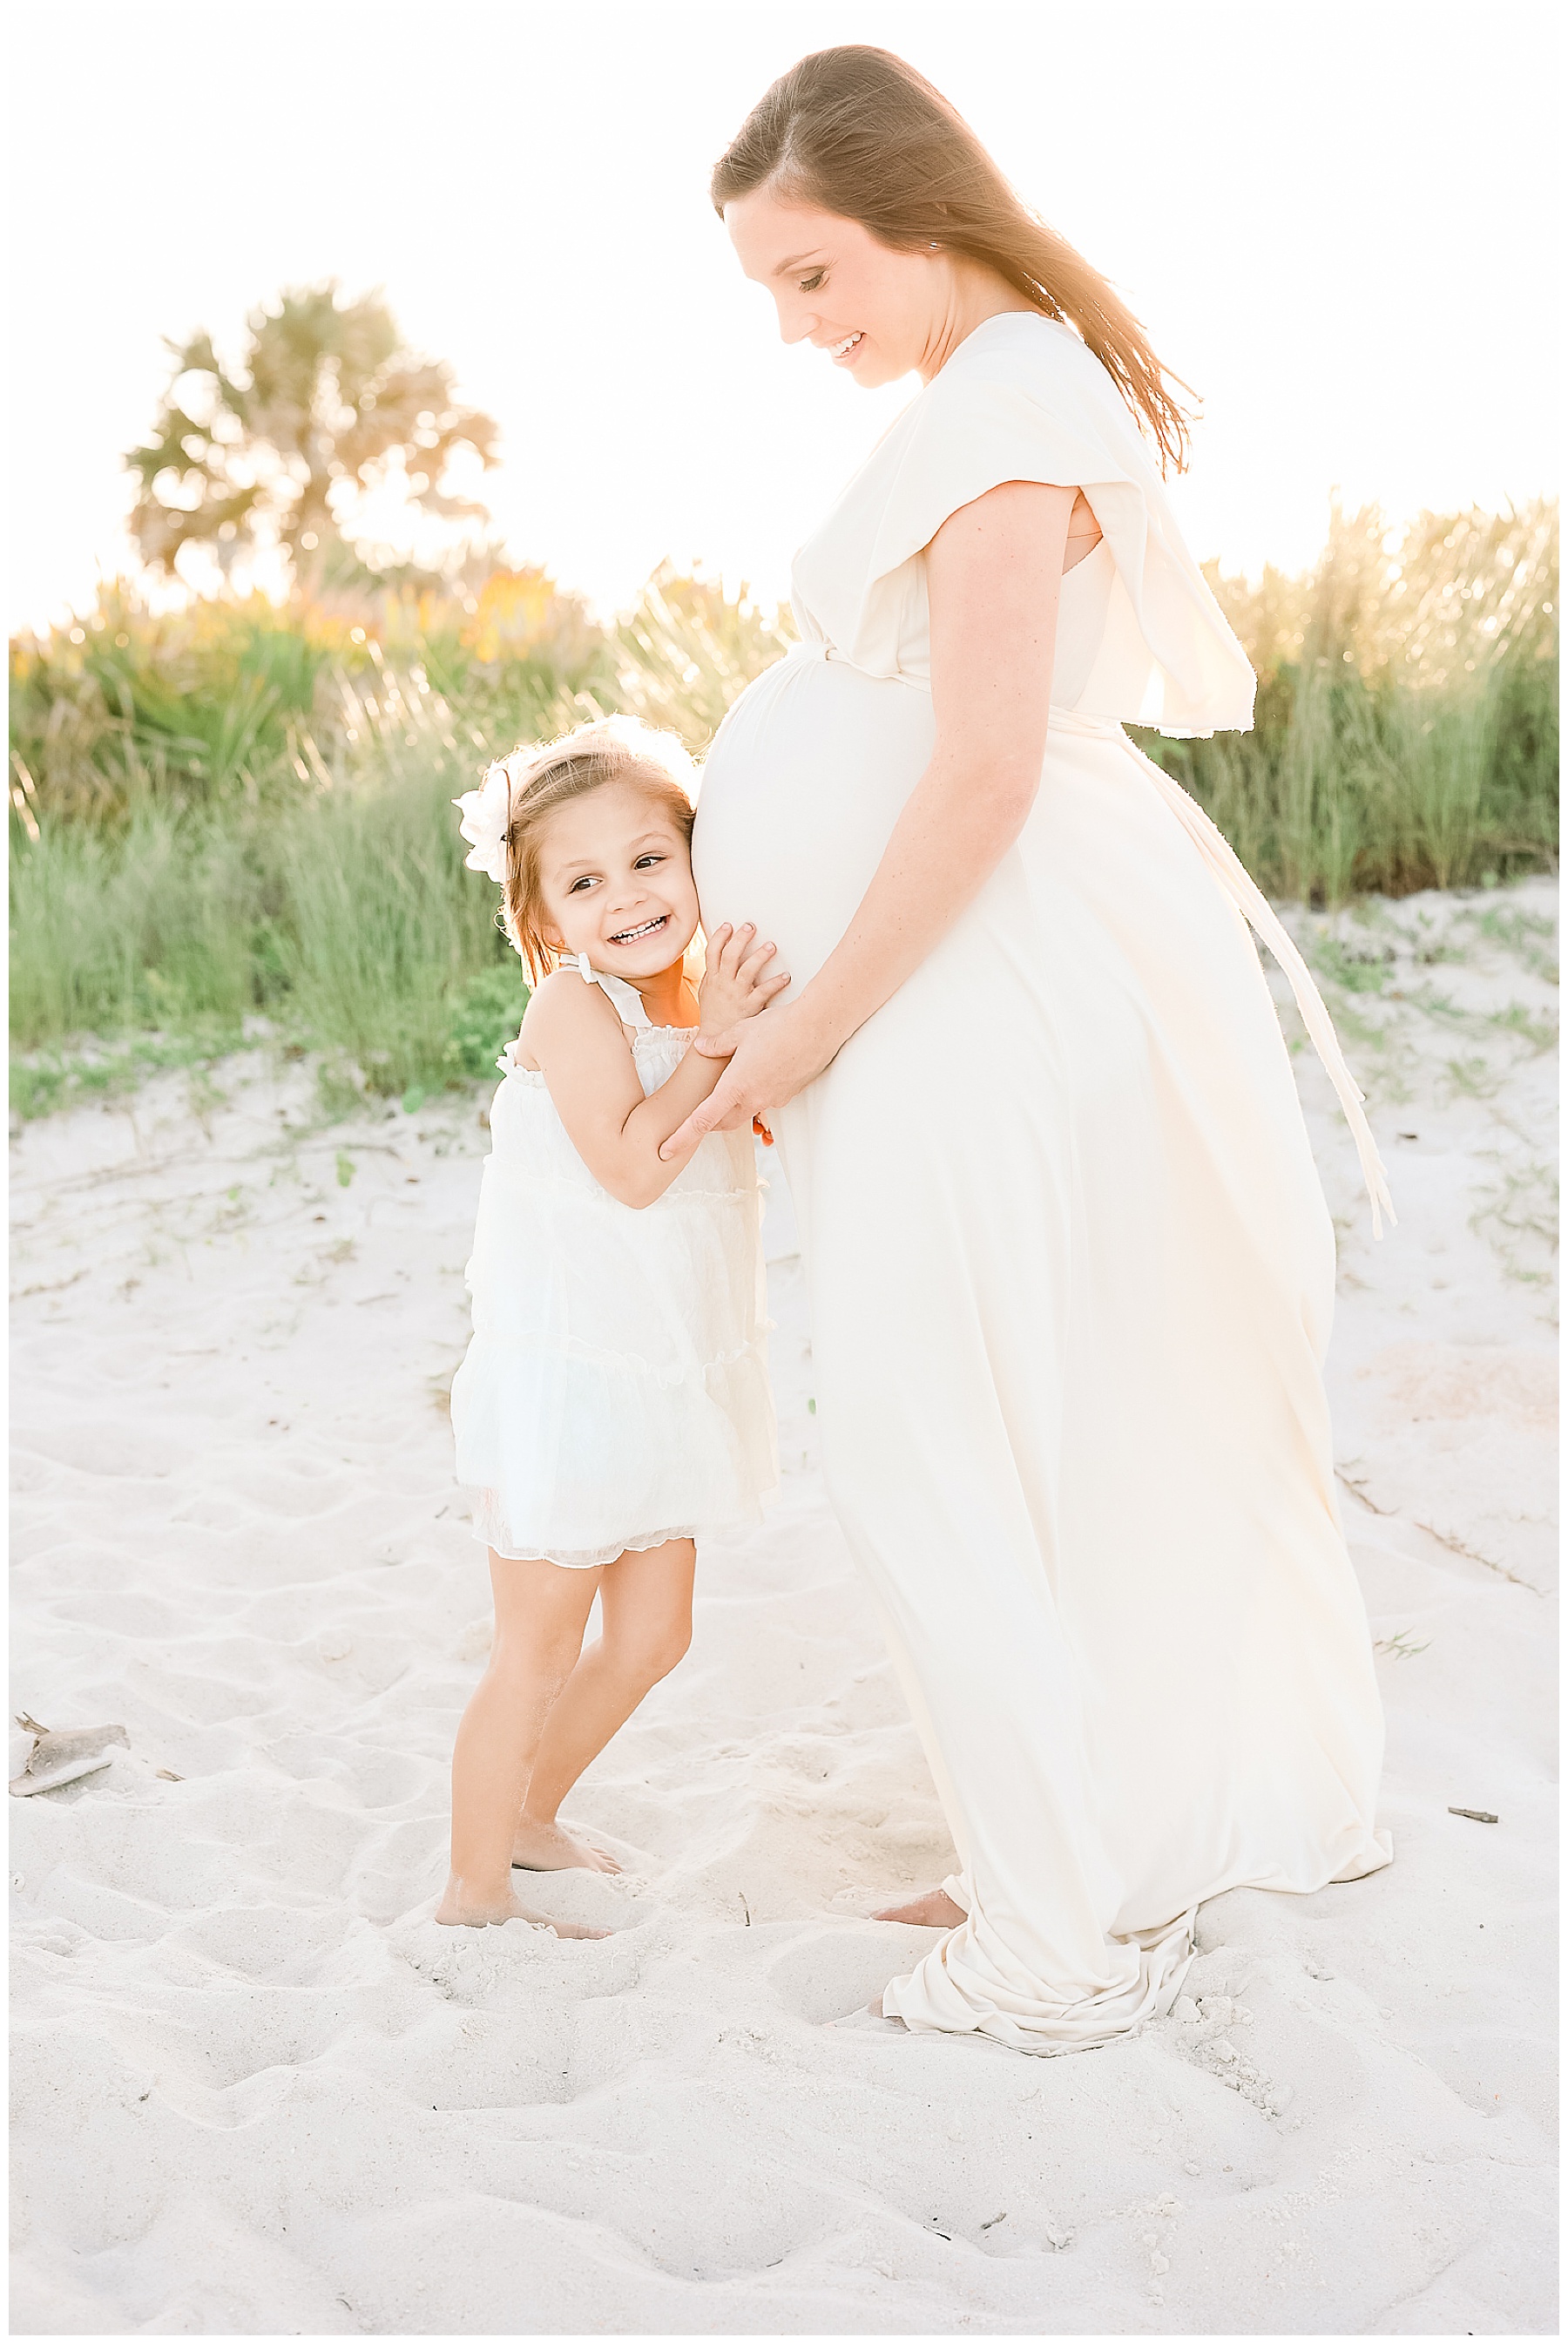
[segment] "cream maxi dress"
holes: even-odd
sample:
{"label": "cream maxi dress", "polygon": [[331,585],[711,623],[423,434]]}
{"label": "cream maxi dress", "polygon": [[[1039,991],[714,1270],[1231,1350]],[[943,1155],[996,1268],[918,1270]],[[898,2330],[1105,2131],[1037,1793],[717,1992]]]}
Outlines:
{"label": "cream maxi dress", "polygon": [[1104,538],[1064,579],[1042,783],[1023,834],[957,924],[778,1123],[809,1275],[818,1411],[831,1500],[875,1595],[960,1858],[948,1890],[967,1915],[883,2000],[913,2028],[980,2032],[1027,2051],[1064,2051],[1127,2032],[1174,1998],[1201,1902],[1240,1884],[1304,1894],[1378,1869],[1392,1853],[1373,1822],[1383,1733],[1367,1622],[1338,1521],[1322,1369],[1333,1296],[1333,1239],[1276,1016],[1242,911],[1284,959],[1355,1130],[1377,1209],[1382,1170],[1312,981],[1218,834],[1120,730],[1124,719],[1189,735],[1251,725],[1253,676],[1178,533],[1145,445],[1107,374],[1066,327],[1011,313],[983,323],[896,420],[796,561],[799,645],[735,704],[707,761],[693,854],[706,920],[755,920],[803,985],[847,927],[934,742],[924,548],[952,511],[1010,479],[1082,487]]}

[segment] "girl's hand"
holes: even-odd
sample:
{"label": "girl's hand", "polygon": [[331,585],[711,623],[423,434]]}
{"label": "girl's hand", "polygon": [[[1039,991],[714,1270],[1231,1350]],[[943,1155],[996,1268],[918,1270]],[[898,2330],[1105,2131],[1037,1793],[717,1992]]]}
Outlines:
{"label": "girl's hand", "polygon": [[[757,942],[755,925],[747,923],[737,930],[724,923],[709,941],[707,965],[699,994],[699,1036],[712,1038],[756,1016],[790,980],[785,972],[769,970],[768,965],[777,952],[774,944]],[[709,1049],[704,1055],[719,1055]]]}
{"label": "girl's hand", "polygon": [[729,1056],[730,1062],[712,1093],[665,1142],[659,1152],[665,1158],[691,1147],[715,1128],[744,1128],[789,1101],[820,1074],[834,1055],[834,1045],[825,1039],[809,1011],[797,1005],[778,1007],[767,1018],[751,1018],[728,1032],[699,1035],[692,1048],[709,1056]]}

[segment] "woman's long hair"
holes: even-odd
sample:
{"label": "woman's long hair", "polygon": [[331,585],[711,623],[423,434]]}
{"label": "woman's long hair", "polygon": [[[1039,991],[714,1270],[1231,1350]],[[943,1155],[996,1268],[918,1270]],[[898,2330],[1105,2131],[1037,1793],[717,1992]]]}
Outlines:
{"label": "woman's long hair", "polygon": [[1169,386],[1190,389],[1161,366],[1140,324],[1098,271],[1022,202],[964,119],[921,76],[898,56],[874,46],[843,45],[808,55],[769,87],[713,170],[709,191],[716,209],[770,181],[781,194],[856,221],[893,249],[916,249],[934,243],[988,266],[1042,311],[1074,326],[1160,447],[1162,469],[1184,468],[1190,421]]}

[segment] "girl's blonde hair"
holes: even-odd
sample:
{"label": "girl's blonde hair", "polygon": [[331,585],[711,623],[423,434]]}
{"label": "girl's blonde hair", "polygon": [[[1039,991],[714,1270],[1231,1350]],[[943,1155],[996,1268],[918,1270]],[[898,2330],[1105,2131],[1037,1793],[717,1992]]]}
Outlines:
{"label": "girl's blonde hair", "polygon": [[690,758],[678,737],[618,714],[582,724],[548,743],[521,746],[488,769],[480,793],[485,800],[505,790],[501,838],[502,924],[536,985],[554,967],[560,953],[544,938],[538,849],[546,820],[559,807],[610,783],[633,783],[669,816],[689,848],[694,825],[696,775]]}

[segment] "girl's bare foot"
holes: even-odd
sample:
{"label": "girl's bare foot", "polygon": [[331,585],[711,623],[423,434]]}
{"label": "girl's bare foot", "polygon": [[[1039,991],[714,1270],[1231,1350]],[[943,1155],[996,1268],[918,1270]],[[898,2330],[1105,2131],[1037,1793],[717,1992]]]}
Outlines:
{"label": "girl's bare foot", "polygon": [[578,1940],[601,1939],[613,1933],[608,1930],[551,1919],[526,1909],[509,1890],[503,1898],[480,1903],[466,1896],[458,1884],[449,1879],[433,1918],[442,1925],[480,1927],[503,1925],[515,1920],[553,1930],[559,1938]]}
{"label": "girl's bare foot", "polygon": [[608,1874],[618,1873],[620,1866],[608,1852],[573,1838],[555,1822],[538,1822],[525,1814],[520,1817],[510,1860],[514,1867],[542,1872],[580,1868]]}
{"label": "girl's bare foot", "polygon": [[967,1918],[966,1913],[942,1890],[939,1888],[923,1894],[902,1904],[879,1911],[871,1916],[879,1920],[946,1929],[957,1926]]}

